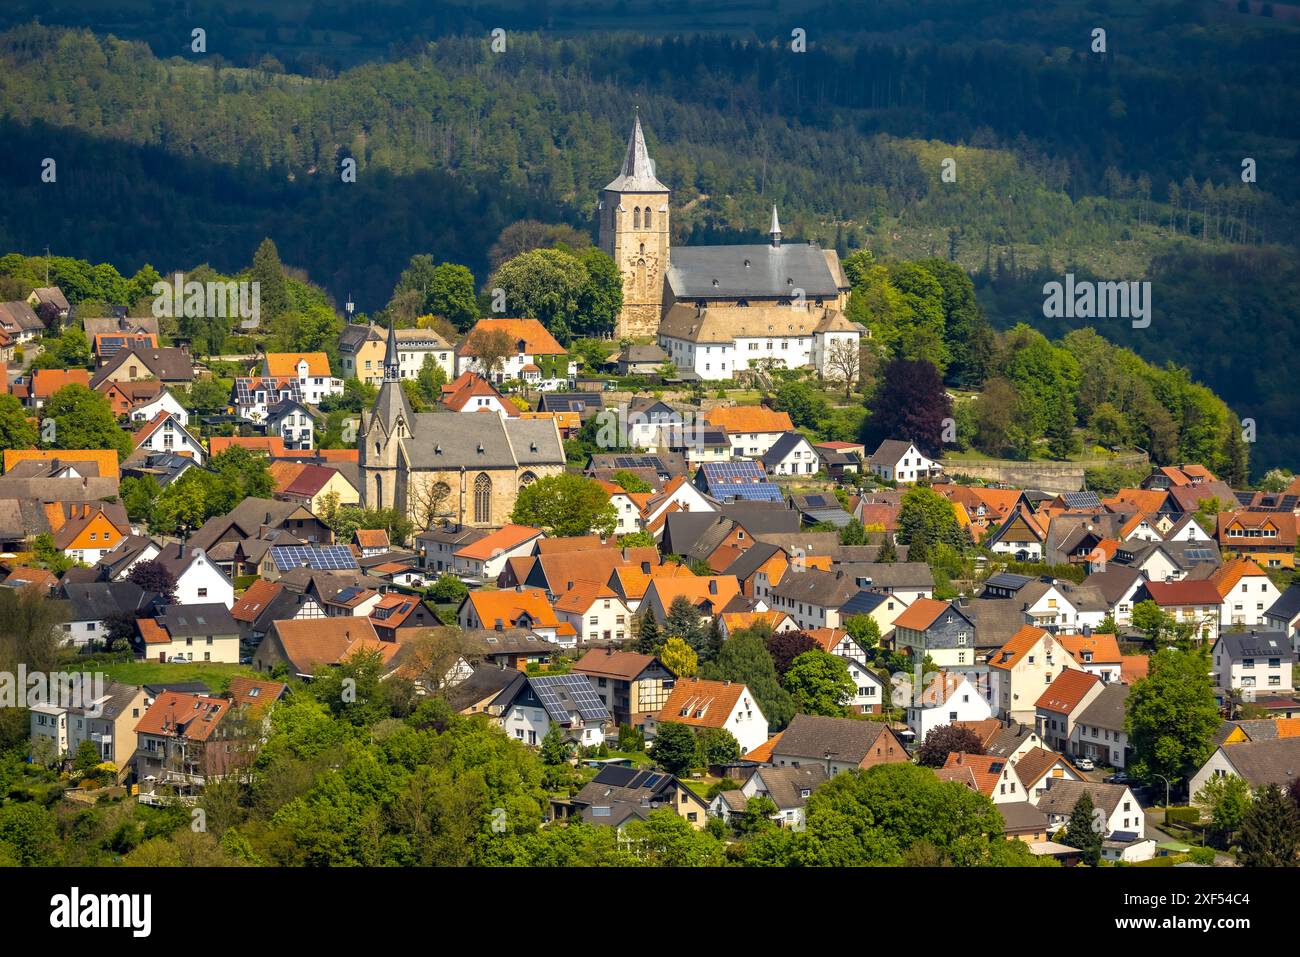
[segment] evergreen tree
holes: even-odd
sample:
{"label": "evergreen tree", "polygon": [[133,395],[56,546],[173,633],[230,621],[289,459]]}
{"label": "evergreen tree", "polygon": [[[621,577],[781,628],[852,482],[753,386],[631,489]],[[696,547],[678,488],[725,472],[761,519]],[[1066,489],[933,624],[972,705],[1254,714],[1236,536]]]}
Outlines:
{"label": "evergreen tree", "polygon": [[1241,834],[1241,861],[1245,866],[1260,867],[1297,867],[1297,852],[1300,847],[1300,811],[1276,784],[1271,784],[1258,792],[1246,813]]}
{"label": "evergreen tree", "polygon": [[567,762],[569,750],[563,739],[558,724],[552,723],[545,735],[540,746],[540,757],[544,765],[557,766]]}
{"label": "evergreen tree", "polygon": [[289,299],[286,278],[275,243],[269,237],[264,239],[255,252],[250,272],[250,280],[260,284],[259,295],[260,309],[264,320],[274,322],[289,310]]}
{"label": "evergreen tree", "polygon": [[659,629],[655,616],[648,608],[642,616],[635,650],[641,654],[653,655],[658,653],[662,643]]}
{"label": "evergreen tree", "polygon": [[1086,790],[1077,801],[1071,813],[1063,842],[1084,852],[1083,861],[1092,866],[1096,866],[1100,859],[1103,836],[1096,822],[1096,806],[1090,794]]}

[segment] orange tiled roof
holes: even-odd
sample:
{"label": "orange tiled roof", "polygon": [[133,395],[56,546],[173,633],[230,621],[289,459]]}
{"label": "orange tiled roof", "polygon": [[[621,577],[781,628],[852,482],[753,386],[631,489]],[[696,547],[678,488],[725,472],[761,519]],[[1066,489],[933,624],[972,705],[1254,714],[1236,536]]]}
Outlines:
{"label": "orange tiled roof", "polygon": [[766,763],[771,761],[773,752],[777,744],[785,732],[778,732],[762,744],[749,751],[745,756],[745,760],[760,763]]}
{"label": "orange tiled roof", "polygon": [[358,545],[363,548],[389,548],[390,542],[386,529],[356,529],[354,533]]}
{"label": "orange tiled roof", "polygon": [[678,680],[664,705],[655,716],[657,722],[673,722],[695,727],[724,728],[728,718],[743,694],[749,693],[744,683],[718,681],[696,678]]}
{"label": "orange tiled roof", "polygon": [[1077,634],[1057,634],[1056,639],[1080,665],[1086,664],[1082,654],[1091,651],[1091,661],[1086,663],[1102,664],[1121,663],[1122,657],[1115,633],[1093,633],[1089,635]]}
{"label": "orange tiled roof", "polygon": [[988,662],[989,666],[1003,670],[1012,670],[1026,654],[1049,632],[1036,626],[1026,624],[1016,631],[1005,644],[990,655]]}
{"label": "orange tiled roof", "polygon": [[1067,669],[1059,674],[1036,701],[1035,707],[1066,714],[1077,708],[1090,689],[1101,680],[1095,675],[1081,670]]}
{"label": "orange tiled roof", "polygon": [[282,695],[287,687],[283,682],[265,681],[242,676],[233,676],[230,680],[228,689],[233,703],[247,707],[250,713],[256,715],[266,710]]}
{"label": "orange tiled roof", "polygon": [[209,446],[210,454],[215,456],[231,447],[237,446],[256,451],[267,453],[270,457],[277,458],[283,457],[286,452],[284,445],[283,438],[278,436],[224,437],[213,436],[209,440]]}
{"label": "orange tiled roof", "polygon": [[231,608],[231,616],[238,621],[252,622],[265,610],[266,606],[282,592],[283,586],[260,578],[253,581]]}
{"label": "orange tiled roof", "polygon": [[1267,577],[1263,569],[1255,562],[1249,558],[1241,557],[1225,563],[1207,579],[1213,582],[1220,596],[1225,598],[1240,581],[1244,577],[1262,576]]}
{"label": "orange tiled roof", "polygon": [[513,343],[524,342],[524,353],[531,356],[548,355],[552,356],[565,354],[565,350],[538,320],[530,318],[485,318],[478,321],[458,349],[458,353],[464,355],[466,346],[475,333],[503,331],[508,335]]}
{"label": "orange tiled roof", "polygon": [[1121,680],[1127,684],[1131,684],[1141,678],[1145,678],[1149,671],[1149,655],[1126,655],[1121,658]]}
{"label": "orange tiled roof", "polygon": [[93,462],[97,464],[101,477],[120,477],[117,452],[113,450],[55,450],[9,449],[3,452],[4,470],[7,472],[20,462],[31,461],[49,462],[57,459],[63,462]]}
{"label": "orange tiled roof", "polygon": [[606,585],[588,581],[580,581],[574,583],[572,588],[557,595],[554,605],[555,610],[576,614],[585,614],[598,599],[608,599],[621,601],[613,590]]}
{"label": "orange tiled roof", "polygon": [[[707,600],[711,602],[715,609],[721,609],[740,592],[739,584],[734,575],[718,575],[716,576],[662,577],[653,579],[646,594],[652,589],[656,592],[665,611],[670,608],[676,598],[685,597],[694,605],[698,605]],[[716,583],[716,592],[710,592],[710,583]]]}
{"label": "orange tiled roof", "polygon": [[209,739],[231,704],[227,699],[169,691],[161,693],[140,719],[135,728],[135,732],[163,736],[178,736],[193,741],[204,741]]}
{"label": "orange tiled roof", "polygon": [[310,352],[306,353],[269,353],[265,355],[266,374],[272,377],[283,378],[296,378],[298,374],[297,366],[300,361],[306,360],[308,367],[308,375],[315,377],[329,377],[331,373],[328,357],[324,352]]}
{"label": "orange tiled roof", "polygon": [[455,552],[455,556],[475,560],[488,560],[494,556],[521,546],[543,533],[540,529],[521,525],[509,524],[463,547]]}
{"label": "orange tiled roof", "polygon": [[483,627],[491,629],[498,619],[508,626],[513,626],[526,613],[536,625],[543,627],[554,627],[559,623],[553,608],[541,589],[526,589],[522,591],[505,590],[499,591],[476,591],[469,594],[468,599]]}
{"label": "orange tiled roof", "polygon": [[31,375],[31,390],[33,395],[45,400],[61,389],[69,385],[78,384],[90,388],[90,373],[83,369],[64,370],[60,369],[37,369]]}
{"label": "orange tiled roof", "polygon": [[740,612],[726,613],[721,615],[722,622],[726,627],[728,634],[734,634],[738,631],[745,630],[761,622],[769,624],[774,630],[780,626],[783,621],[788,620],[788,616],[783,612],[769,610],[765,612]]}
{"label": "orange tiled roof", "polygon": [[709,425],[725,428],[729,434],[742,433],[787,432],[795,430],[788,413],[776,411],[763,406],[720,406],[706,413],[705,420]]}
{"label": "orange tiled roof", "polygon": [[923,632],[949,607],[947,602],[922,597],[917,599],[894,622],[895,627],[901,627]]}
{"label": "orange tiled roof", "polygon": [[994,794],[1003,773],[1009,766],[1005,758],[992,755],[949,752],[942,770],[949,771],[956,768],[968,768],[972,773],[977,789],[983,794],[990,797]]}

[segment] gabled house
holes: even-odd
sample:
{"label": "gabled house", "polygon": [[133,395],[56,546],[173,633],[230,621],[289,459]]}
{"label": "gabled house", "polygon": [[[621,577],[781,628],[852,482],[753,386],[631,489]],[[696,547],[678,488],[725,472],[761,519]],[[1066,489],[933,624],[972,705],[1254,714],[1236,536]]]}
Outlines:
{"label": "gabled house", "polygon": [[509,628],[524,628],[552,641],[558,640],[561,623],[545,593],[538,589],[525,588],[520,590],[472,591],[463,599],[457,613],[459,627],[502,631]]}
{"label": "gabled house", "polygon": [[720,575],[719,576],[665,577],[654,577],[648,585],[642,601],[641,614],[652,614],[659,624],[663,624],[674,601],[679,597],[684,597],[700,611],[704,621],[709,622],[739,594],[739,586],[734,576]]}
{"label": "gabled house", "polygon": [[240,628],[225,605],[213,603],[160,606],[152,618],[140,618],[136,622],[140,640],[137,650],[140,659],[161,662],[204,662],[238,664],[240,660]]}
{"label": "gabled house", "polygon": [[70,385],[76,384],[90,388],[90,374],[83,369],[36,369],[26,376],[21,376],[12,383],[11,393],[30,409],[40,410],[56,392]]}
{"label": "gabled house", "polygon": [[262,373],[265,378],[277,380],[295,380],[298,386],[298,400],[316,406],[328,396],[341,395],[343,391],[342,380],[332,377],[328,356],[323,352],[304,353],[268,353],[264,355]]}
{"label": "gabled house", "polygon": [[556,802],[557,816],[571,817],[576,816],[587,824],[620,827],[631,820],[644,820],[651,812],[663,808],[670,808],[696,829],[704,827],[709,807],[703,799],[674,776],[661,772],[608,765],[604,767],[576,794],[565,802]]}
{"label": "gabled house", "polygon": [[394,667],[393,661],[401,647],[399,643],[379,641],[370,619],[361,617],[341,617],[274,621],[253,656],[253,668],[260,673],[270,673],[281,665],[286,667],[289,675],[308,680],[320,672],[350,659],[359,652],[379,653],[386,674]]}
{"label": "gabled house", "polygon": [[534,747],[540,746],[553,724],[557,726],[563,739],[584,747],[597,747],[605,741],[605,729],[612,715],[595,693],[585,675],[572,674],[526,676],[523,682],[511,686],[510,699],[498,702],[501,712],[499,723],[508,736]]}
{"label": "gabled house", "polygon": [[1226,691],[1243,693],[1249,701],[1257,693],[1290,692],[1293,688],[1293,669],[1295,654],[1288,636],[1282,632],[1222,632],[1214,644],[1211,653],[1215,683]]}
{"label": "gabled house", "polygon": [[677,677],[655,657],[606,647],[587,651],[571,668],[572,673],[586,675],[596,694],[610,711],[615,725],[643,726],[646,716],[662,710]]}
{"label": "gabled house", "polygon": [[472,371],[466,371],[453,381],[442,386],[441,404],[450,411],[460,413],[488,412],[509,417],[517,417],[521,414],[519,408],[499,391],[486,379]]}
{"label": "gabled house", "polygon": [[869,768],[879,764],[902,763],[910,760],[902,741],[889,725],[881,722],[819,716],[800,713],[794,716],[785,730],[772,739],[767,760],[776,767],[791,767],[822,766],[830,777],[847,770]]}
{"label": "gabled house", "polygon": [[801,629],[822,628],[840,628],[842,623],[840,610],[861,590],[855,580],[840,571],[822,571],[815,568],[803,568],[784,575],[779,585],[771,589],[769,603],[774,610],[781,611],[793,618]]}
{"label": "gabled house", "polygon": [[154,560],[161,564],[169,571],[176,582],[175,592],[177,605],[193,605],[218,603],[229,609],[234,603],[234,586],[230,578],[200,549],[189,547],[183,543],[174,543],[163,546]]}
{"label": "gabled house", "polygon": [[1048,786],[1036,803],[1037,808],[1047,815],[1050,827],[1054,830],[1068,825],[1070,816],[1078,802],[1086,792],[1091,797],[1093,805],[1102,812],[1099,820],[1104,822],[1104,839],[1124,842],[1139,841],[1145,837],[1145,818],[1143,809],[1127,785],[1088,782],[1056,778],[1050,780]]}
{"label": "gabled house", "polygon": [[1122,670],[1122,654],[1115,634],[1096,632],[1085,626],[1081,633],[1058,633],[1055,638],[1067,651],[1079,669],[1095,674],[1106,684],[1121,680]]}
{"label": "gabled house", "polygon": [[301,401],[291,398],[280,400],[267,406],[264,422],[267,433],[281,438],[287,451],[308,451],[313,450],[318,417],[308,405]]}
{"label": "gabled house", "polygon": [[532,554],[538,541],[545,537],[542,530],[527,526],[509,524],[461,546],[453,552],[454,566],[457,575],[482,581],[495,581],[501,574],[508,559],[516,557],[525,557]]}
{"label": "gabled house", "polygon": [[64,582],[57,593],[64,602],[64,620],[61,626],[65,643],[78,647],[105,641],[106,621],[118,616],[146,614],[161,597],[156,593],[143,591],[139,586],[127,581],[117,582],[94,581],[85,583]]}
{"label": "gabled house", "polygon": [[1210,780],[1231,775],[1241,778],[1255,791],[1274,783],[1285,789],[1294,782],[1297,768],[1300,764],[1300,737],[1284,737],[1221,744],[1193,776],[1187,786],[1193,803],[1200,803],[1199,795]]}
{"label": "gabled house", "polygon": [[909,653],[915,661],[920,662],[928,655],[939,668],[973,664],[975,660],[975,624],[955,603],[939,601],[929,598],[918,598],[894,620],[893,646],[896,651]]}
{"label": "gabled house", "polygon": [[908,705],[906,722],[915,742],[921,742],[932,729],[960,721],[979,721],[992,717],[992,709],[985,693],[976,687],[969,677],[953,672],[938,672],[928,676],[924,686]]}
{"label": "gabled house", "polygon": [[660,724],[667,722],[683,724],[694,729],[717,728],[729,731],[737,739],[742,756],[766,742],[768,738],[768,722],[746,685],[734,682],[691,678],[677,680],[663,706],[658,712],[647,715],[645,725],[647,740],[653,740]]}
{"label": "gabled house", "polygon": [[757,460],[769,475],[812,475],[818,472],[820,467],[820,458],[809,440],[799,432],[791,431],[782,434]]}
{"label": "gabled house", "polygon": [[625,603],[609,586],[590,582],[577,582],[571,589],[557,596],[554,605],[556,616],[569,623],[573,628],[579,643],[586,644],[597,642],[624,642],[629,638],[632,616]]}
{"label": "gabled house", "polygon": [[1098,765],[1122,769],[1127,766],[1130,756],[1128,735],[1125,729],[1125,709],[1130,687],[1120,681],[1106,685],[1081,712],[1075,725],[1070,744],[1072,753],[1090,758]]}
{"label": "gabled house", "polygon": [[45,510],[51,527],[54,546],[70,558],[90,564],[96,563],[106,554],[116,549],[130,533],[130,526],[124,507],[118,504],[66,502],[47,505]]}
{"label": "gabled house", "polygon": [[1251,559],[1243,557],[1226,562],[1207,578],[1215,585],[1221,599],[1219,624],[1221,629],[1233,626],[1242,627],[1257,627],[1263,625],[1266,611],[1275,604],[1281,593],[1261,567]]}
{"label": "gabled house", "polygon": [[164,690],[149,706],[135,726],[135,774],[140,783],[140,800],[144,803],[158,803],[159,788],[182,794],[192,794],[203,788],[209,778],[221,778],[230,764],[227,733],[229,728],[222,723],[232,705],[228,699]]}
{"label": "gabled house", "polygon": [[[523,378],[525,366],[536,366],[539,373],[534,384],[537,388],[553,389],[563,386],[571,376],[576,375],[576,362],[569,359],[563,347],[536,318],[488,318],[479,320],[455,349],[456,375],[472,370],[498,383]],[[514,351],[494,370],[486,370],[474,353],[473,344],[478,336],[503,331],[514,345]]]}
{"label": "gabled house", "polygon": [[103,384],[110,382],[129,382],[147,379],[156,379],[166,386],[189,386],[194,378],[194,369],[191,356],[185,348],[161,347],[150,349],[125,348],[116,353],[94,372],[90,380],[90,387],[98,391]]}
{"label": "gabled house", "polygon": [[1012,515],[1001,521],[992,533],[988,534],[983,543],[997,554],[1004,554],[1018,562],[1039,562],[1043,559],[1046,530],[1027,508],[1018,508]]}
{"label": "gabled house", "polygon": [[177,416],[170,411],[162,410],[133,434],[133,441],[137,454],[142,451],[177,454],[192,458],[196,464],[202,465],[206,455],[202,445],[187,429]]}
{"label": "gabled house", "polygon": [[371,609],[368,616],[375,630],[376,635],[381,641],[396,642],[398,629],[428,627],[440,625],[441,621],[433,610],[415,596],[398,593],[391,593],[382,597]]}
{"label": "gabled house", "polygon": [[1265,612],[1263,628],[1270,631],[1279,631],[1287,635],[1292,644],[1293,650],[1300,652],[1300,585],[1292,584]]}
{"label": "gabled house", "polygon": [[1109,565],[1102,571],[1094,572],[1084,580],[1084,584],[1095,589],[1107,603],[1109,613],[1120,627],[1128,627],[1131,623],[1132,609],[1138,600],[1137,595],[1147,580],[1139,569],[1118,565]]}
{"label": "gabled house", "polygon": [[1037,733],[1048,746],[1060,750],[1065,750],[1075,733],[1075,726],[1086,707],[1101,693],[1105,686],[1096,675],[1081,670],[1068,669],[1061,671],[1035,701],[1035,722]]}
{"label": "gabled house", "polygon": [[1297,539],[1297,518],[1294,512],[1279,512],[1241,510],[1230,512],[1220,512],[1217,516],[1216,539],[1222,553],[1251,558],[1265,568],[1294,568]]}
{"label": "gabled house", "polygon": [[129,776],[136,743],[135,727],[145,710],[145,693],[142,687],[112,681],[105,684],[102,694],[84,707],[67,707],[56,701],[34,705],[30,710],[30,737],[34,747],[42,739],[48,740],[52,756],[75,756],[82,743],[89,740],[94,746],[101,760],[116,765],[116,782],[121,783]]}
{"label": "gabled house", "polygon": [[987,663],[996,678],[996,709],[999,715],[1018,723],[1033,723],[1036,713],[1036,700],[1061,671],[1076,666],[1074,659],[1062,642],[1049,632],[1034,625],[1025,625],[1002,647],[989,656]]}
{"label": "gabled house", "polygon": [[888,439],[880,443],[867,462],[872,473],[883,479],[893,481],[899,484],[912,484],[920,479],[936,477],[942,473],[942,466],[940,462],[923,454],[912,441]]}
{"label": "gabled house", "polygon": [[805,808],[814,791],[830,778],[822,764],[809,764],[804,766],[756,767],[738,790],[720,792],[710,805],[710,812],[726,821],[734,814],[742,813],[753,798],[762,797],[772,801],[776,809],[770,816],[771,820],[782,828],[802,830],[806,822]]}
{"label": "gabled house", "polygon": [[1208,580],[1183,579],[1170,582],[1147,581],[1142,583],[1133,595],[1133,605],[1149,600],[1154,602],[1164,612],[1179,622],[1192,628],[1194,637],[1203,642],[1213,642],[1218,635],[1223,599],[1214,583]]}

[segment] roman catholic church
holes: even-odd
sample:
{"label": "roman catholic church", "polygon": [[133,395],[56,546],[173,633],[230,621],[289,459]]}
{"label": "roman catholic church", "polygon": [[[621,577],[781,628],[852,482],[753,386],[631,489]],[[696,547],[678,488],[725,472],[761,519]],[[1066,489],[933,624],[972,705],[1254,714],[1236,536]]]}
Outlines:
{"label": "roman catholic church", "polygon": [[[783,244],[777,210],[773,207],[768,244],[670,247],[670,189],[657,179],[638,115],[635,120],[620,173],[601,192],[598,208],[598,239],[600,248],[612,257],[624,279],[624,305],[616,327],[616,338],[659,336],[664,324],[687,342],[704,326],[716,327],[709,337],[758,338],[769,346],[753,352],[770,351],[792,368],[799,364],[817,364],[815,353],[827,349],[826,333],[856,336],[860,328],[842,317],[850,288],[835,249],[822,249],[813,243]],[[808,338],[803,349],[788,343],[785,356],[767,340]]]}
{"label": "roman catholic church", "polygon": [[408,516],[420,530],[442,521],[477,527],[496,527],[509,523],[519,490],[539,478],[563,473],[566,458],[555,419],[529,420],[509,418],[493,413],[413,412],[402,388],[399,343],[390,323],[384,362],[384,377],[372,409],[362,413],[359,453],[363,505],[368,509],[395,508]]}

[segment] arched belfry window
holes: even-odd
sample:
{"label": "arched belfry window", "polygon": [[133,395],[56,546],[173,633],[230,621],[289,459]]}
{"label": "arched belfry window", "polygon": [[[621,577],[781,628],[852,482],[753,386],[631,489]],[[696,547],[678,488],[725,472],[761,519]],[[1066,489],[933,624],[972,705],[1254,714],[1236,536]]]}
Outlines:
{"label": "arched belfry window", "polygon": [[639,206],[634,209],[634,228],[641,228],[641,210]]}
{"label": "arched belfry window", "polygon": [[479,523],[487,523],[491,521],[491,503],[492,483],[490,478],[484,473],[480,473],[474,481],[474,522]]}
{"label": "arched belfry window", "polygon": [[652,227],[652,212],[650,208],[646,208],[644,218],[644,227],[648,229]]}

